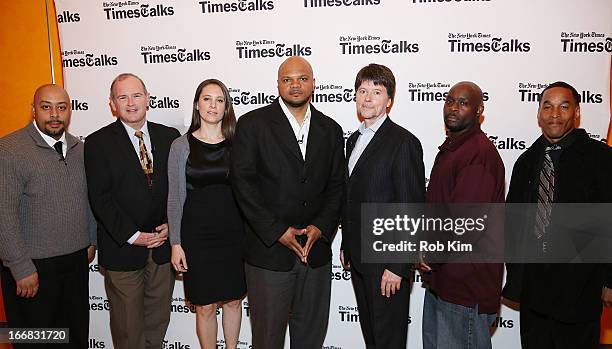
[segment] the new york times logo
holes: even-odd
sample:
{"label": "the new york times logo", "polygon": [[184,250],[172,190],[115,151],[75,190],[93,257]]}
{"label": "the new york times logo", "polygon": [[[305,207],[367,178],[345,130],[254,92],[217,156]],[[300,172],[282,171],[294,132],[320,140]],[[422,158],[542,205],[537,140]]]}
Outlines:
{"label": "the new york times logo", "polygon": [[101,297],[93,295],[92,295],[90,296],[89,297],[89,307],[91,311],[109,311],[110,309],[110,305],[108,299],[104,299]]}
{"label": "the new york times logo", "polygon": [[89,108],[88,103],[77,99],[73,99],[72,101],[71,99],[71,107],[72,111],[87,111]]}
{"label": "the new york times logo", "polygon": [[245,0],[223,1],[206,1],[199,1],[201,8],[202,14],[213,13],[221,13],[242,12],[265,11],[269,11],[274,9],[274,0]]}
{"label": "the new york times logo", "polygon": [[141,55],[143,58],[145,64],[183,63],[192,62],[201,62],[210,60],[211,56],[210,52],[202,50],[198,48],[194,49],[179,48],[173,45],[151,45],[147,46],[141,46]]}
{"label": "the new york times logo", "polygon": [[[518,91],[520,98],[520,102],[532,102],[539,103],[541,96],[541,91],[549,85],[545,83],[520,82],[518,85]],[[578,91],[580,96],[579,100],[580,103],[593,104],[599,104],[603,103],[603,95],[589,90]]]}
{"label": "the new york times logo", "polygon": [[332,265],[331,278],[334,281],[350,281],[351,279],[351,272],[344,269],[342,266],[338,265]]}
{"label": "the new york times logo", "polygon": [[62,66],[65,68],[97,67],[116,66],[118,63],[118,58],[115,56],[111,56],[107,54],[96,54],[90,53],[83,51],[74,49],[72,50],[66,50],[62,51]]}
{"label": "the new york times logo", "polygon": [[246,59],[269,58],[279,57],[300,56],[310,56],[312,53],[312,48],[299,43],[288,44],[284,43],[280,43],[270,40],[247,40],[243,41],[236,41],[236,48],[239,59]]}
{"label": "the new york times logo", "polygon": [[149,107],[153,109],[176,109],[180,107],[180,104],[178,99],[174,99],[168,96],[159,97],[154,95],[151,95],[149,101]]}
{"label": "the new york times logo", "polygon": [[325,345],[320,348],[322,349],[342,349],[342,347],[340,347],[332,345]]}
{"label": "the new york times logo", "polygon": [[358,323],[359,321],[359,315],[358,308],[355,306],[344,306],[340,305],[339,307],[338,305],[338,313],[340,316],[340,321],[343,322],[347,322]]}
{"label": "the new york times logo", "polygon": [[[116,2],[110,1],[108,2],[103,2],[102,6],[107,20],[118,20],[129,19],[148,18],[168,16],[173,16],[175,12],[173,6],[166,6],[162,4],[152,5],[145,3],[141,3],[134,1],[122,1]],[[125,9],[122,7],[133,7],[130,9]]]}
{"label": "the new york times logo", "polygon": [[[179,298],[172,298],[171,311],[173,313],[182,313],[186,314],[190,313],[195,314],[196,310],[195,305],[191,304],[187,304],[183,298],[177,297]],[[216,311],[216,315],[220,315],[222,310],[218,309]]]}
{"label": "the new york times logo", "polygon": [[526,141],[517,139],[513,137],[502,137],[495,135],[488,135],[489,139],[496,148],[500,150],[522,150],[526,149]]}
{"label": "the new york times logo", "polygon": [[531,43],[527,42],[522,42],[518,39],[505,39],[501,37],[493,37],[491,34],[478,32],[472,33],[448,33],[448,42],[450,46],[450,52],[459,53],[479,52],[488,53],[523,53],[531,51]]}
{"label": "the new york times logo", "polygon": [[276,100],[277,96],[272,94],[267,94],[263,92],[257,92],[242,90],[238,88],[228,88],[231,98],[233,105],[266,105],[271,103]]}
{"label": "the new york times logo", "polygon": [[489,2],[492,0],[412,0],[413,3],[452,3],[450,2],[455,3],[460,2],[465,3],[484,2]]}
{"label": "the new york times logo", "polygon": [[339,45],[341,49],[341,54],[346,55],[380,54],[402,54],[419,53],[419,44],[414,42],[410,42],[406,40],[396,40],[384,39],[378,36],[368,35],[344,35],[339,37]]}
{"label": "the new york times logo", "polygon": [[89,338],[88,345],[88,349],[101,349],[106,348],[106,344],[104,341],[98,340],[94,338]]}
{"label": "the new york times logo", "polygon": [[172,341],[172,342],[166,339],[164,339],[162,345],[162,349],[191,349],[190,345],[188,344],[183,344],[182,342],[178,341]]}
{"label": "the new york times logo", "polygon": [[[409,82],[408,87],[409,97],[411,102],[442,102],[446,100],[449,91],[451,87],[451,83],[441,82]],[[489,95],[487,91],[483,91],[483,101],[489,101]]]}
{"label": "the new york times logo", "polygon": [[605,52],[609,53],[612,52],[612,38],[603,33],[591,32],[562,32],[561,34],[562,52],[579,53],[590,53]]}
{"label": "the new york times logo", "polygon": [[62,24],[63,23],[73,23],[80,22],[80,14],[77,12],[72,12],[65,10],[61,13],[57,15],[57,19],[58,23]]}
{"label": "the new york times logo", "polygon": [[355,93],[353,88],[344,88],[343,86],[335,84],[318,84],[315,88],[312,98],[312,103],[340,103],[355,102]]}
{"label": "the new york times logo", "polygon": [[380,4],[381,0],[304,0],[303,3],[305,8],[312,7],[310,8],[327,7],[339,7],[362,6],[372,6]]}

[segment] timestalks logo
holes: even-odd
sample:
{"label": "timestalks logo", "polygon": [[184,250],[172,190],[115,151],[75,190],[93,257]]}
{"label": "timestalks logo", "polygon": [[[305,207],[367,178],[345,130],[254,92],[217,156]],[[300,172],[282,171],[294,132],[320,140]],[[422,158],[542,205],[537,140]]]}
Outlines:
{"label": "timestalks logo", "polygon": [[63,23],[73,23],[80,22],[80,15],[77,11],[73,13],[69,11],[62,11],[62,13],[57,15],[57,19],[58,23],[62,24]]}
{"label": "timestalks logo", "polygon": [[276,43],[275,41],[267,40],[258,40],[256,41],[236,41],[236,48],[239,59],[247,59],[270,58],[279,57],[302,56],[310,56],[312,53],[312,47],[297,43],[290,44],[282,43]]}
{"label": "timestalks logo", "polygon": [[481,53],[525,53],[531,51],[531,43],[527,42],[521,42],[518,38],[506,39],[499,37],[494,37],[490,34],[486,33],[474,32],[476,33],[449,33],[448,36],[449,50],[453,53],[468,53],[472,52]]}
{"label": "timestalks logo", "polygon": [[493,323],[493,327],[502,328],[509,328],[509,329],[514,327],[514,321],[511,319],[504,319],[504,318],[500,316],[501,317],[497,317],[494,324]]}
{"label": "timestalks logo", "polygon": [[68,50],[62,51],[62,66],[65,68],[98,67],[115,66],[118,64],[118,57],[105,54],[99,54],[87,53],[84,51],[78,50]]}
{"label": "timestalks logo", "polygon": [[609,53],[612,52],[612,38],[603,33],[591,32],[562,32],[561,35],[562,51],[572,53],[596,53],[605,52]]}
{"label": "timestalks logo", "polygon": [[180,107],[180,104],[178,99],[174,99],[168,96],[159,97],[159,99],[157,96],[151,95],[149,101],[149,107],[153,109],[176,109]]}
{"label": "timestalks logo", "polygon": [[[448,95],[448,92],[451,87],[451,83],[439,82],[409,82],[408,87],[409,97],[411,102],[440,102],[445,101]],[[487,91],[483,91],[483,101],[489,101],[489,94]]]}
{"label": "timestalks logo", "polygon": [[[71,109],[74,111],[87,111],[89,108],[88,103],[77,99],[73,99],[72,101],[71,99]],[[90,265],[90,269],[91,271],[91,267]]]}
{"label": "timestalks logo", "polygon": [[174,341],[170,342],[169,340],[164,339],[162,345],[162,349],[191,349],[190,345],[188,344],[183,344],[182,342],[178,341]]}
{"label": "timestalks logo", "polygon": [[340,85],[330,84],[318,84],[312,97],[312,103],[341,103],[354,102],[356,98],[355,97],[355,93],[353,88],[344,88]]}
{"label": "timestalks logo", "polygon": [[347,270],[344,270],[342,266],[338,265],[332,265],[331,278],[334,281],[350,281],[351,279],[351,272]]}
{"label": "timestalks logo", "polygon": [[355,306],[344,306],[340,305],[339,307],[338,305],[338,312],[340,316],[340,321],[343,322],[348,322],[355,323],[359,322],[359,315],[358,308]]}
{"label": "timestalks logo", "polygon": [[[175,13],[173,6],[166,6],[162,4],[153,5],[147,4],[139,4],[138,2],[128,1],[122,2],[103,2],[103,8],[107,20],[118,20],[131,19],[148,18],[169,16],[173,16]],[[131,9],[123,9],[122,6],[131,6],[136,7]]]}
{"label": "timestalks logo", "polygon": [[94,338],[89,338],[88,345],[88,349],[101,349],[106,348],[106,344],[104,341],[98,340]]}
{"label": "timestalks logo", "polygon": [[381,0],[304,0],[303,3],[305,8],[312,7],[310,8],[329,7],[339,7],[362,6],[371,6],[380,5]]}
{"label": "timestalks logo", "polygon": [[[164,45],[162,46],[141,46],[141,55],[143,58],[145,64],[181,63],[209,61],[211,58],[210,52],[198,48],[194,49],[178,48],[172,45]],[[160,51],[171,51],[164,53],[165,52],[158,53]]]}
{"label": "timestalks logo", "polygon": [[198,1],[201,6],[201,11],[203,14],[214,13],[249,12],[258,11],[269,11],[274,9],[274,0],[253,0],[249,1],[245,0],[239,0],[237,1],[225,1],[221,2],[217,1]]}
{"label": "timestalks logo", "polygon": [[91,311],[109,311],[110,309],[110,305],[108,299],[104,299],[101,297],[93,295],[92,295],[90,296],[89,297],[89,307]]}
{"label": "timestalks logo", "polygon": [[[548,84],[542,83],[518,83],[518,92],[520,96],[520,102],[534,102],[539,103],[541,96],[541,91],[548,86]],[[603,103],[603,94],[588,90],[581,90],[583,91],[578,91],[580,96],[580,103],[589,104],[599,104]]]}
{"label": "timestalks logo", "polygon": [[268,94],[261,92],[244,91],[240,89],[236,88],[228,88],[231,98],[233,105],[266,105],[271,103],[275,101],[277,97],[276,95]]}
{"label": "timestalks logo", "polygon": [[346,55],[380,54],[400,54],[419,53],[419,44],[405,40],[399,40],[381,39],[380,37],[371,35],[348,35],[339,37],[339,45],[341,49],[341,54]]}
{"label": "timestalks logo", "polygon": [[522,150],[526,149],[526,141],[524,140],[515,139],[514,137],[509,137],[501,138],[496,135],[488,135],[489,139],[496,148],[500,150]]}

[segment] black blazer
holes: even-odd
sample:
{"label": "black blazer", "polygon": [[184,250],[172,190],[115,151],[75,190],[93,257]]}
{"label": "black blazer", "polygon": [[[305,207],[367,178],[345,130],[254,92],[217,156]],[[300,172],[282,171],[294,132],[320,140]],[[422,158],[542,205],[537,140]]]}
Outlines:
{"label": "black blazer", "polygon": [[381,275],[384,269],[388,269],[394,273],[406,277],[411,276],[411,264],[384,264],[362,263],[361,254],[361,203],[422,203],[425,199],[425,178],[423,160],[423,153],[420,141],[410,132],[396,124],[388,116],[375,134],[357,161],[350,177],[348,175],[348,162],[360,132],[354,132],[347,141],[346,160],[345,192],[344,196],[342,222],[342,249],[345,254],[345,260],[350,260],[351,267],[362,273]]}
{"label": "black blazer", "polygon": [[311,224],[317,226],[322,232],[322,238],[312,246],[308,259],[309,266],[316,267],[324,265],[331,260],[331,241],[339,221],[344,173],[343,134],[341,127],[334,121],[311,106],[311,117],[305,162],[302,157],[295,135],[277,100],[271,104],[248,113],[239,118],[233,143],[231,177],[237,201],[246,219],[245,224],[246,239],[245,258],[248,263],[268,270],[287,271],[293,267],[297,259],[293,252],[277,241],[290,226],[301,228]]}
{"label": "black blazer", "polygon": [[[136,231],[149,232],[159,225],[167,222],[166,212],[168,190],[167,173],[167,161],[171,142],[181,134],[175,129],[148,121],[153,156],[153,190],[148,189],[145,176],[134,148],[122,123],[118,120],[93,133],[86,138],[85,147],[85,164],[89,195],[91,206],[98,223],[98,236],[99,264],[110,270],[117,271],[131,271],[143,268],[146,263],[149,250],[145,247],[130,245],[127,241]],[[153,260],[159,264],[167,263],[170,258],[169,244],[165,243],[152,251]]]}
{"label": "black blazer", "polygon": [[[521,306],[531,309],[560,321],[571,323],[594,320],[600,317],[602,307],[601,294],[603,286],[612,287],[612,272],[607,264],[540,264],[506,264],[507,272],[506,282],[502,294],[506,298],[521,302]],[[591,139],[583,129],[575,129],[575,141],[562,151],[556,170],[555,203],[612,203],[612,150],[604,143]],[[506,203],[536,203],[540,169],[546,143],[542,135],[533,145],[518,158],[514,166]],[[525,219],[523,227],[512,232],[521,231],[524,236],[519,239],[534,239],[535,212]],[[554,239],[555,209],[551,214],[551,233]]]}

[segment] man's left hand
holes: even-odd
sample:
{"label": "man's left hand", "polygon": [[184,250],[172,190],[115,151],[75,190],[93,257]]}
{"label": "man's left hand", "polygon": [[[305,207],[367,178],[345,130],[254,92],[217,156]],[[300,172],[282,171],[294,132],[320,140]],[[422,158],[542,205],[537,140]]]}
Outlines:
{"label": "man's left hand", "polygon": [[402,278],[387,269],[385,269],[382,276],[381,281],[381,292],[382,296],[389,298],[401,289],[400,288]]}
{"label": "man's left hand", "polygon": [[92,263],[95,257],[96,253],[96,248],[94,245],[90,245],[87,250],[88,262],[88,263]]}
{"label": "man's left hand", "polygon": [[612,289],[605,287],[603,287],[602,292],[602,297],[603,305],[606,307],[611,307],[612,305]]}
{"label": "man's left hand", "polygon": [[322,233],[320,229],[313,225],[309,225],[306,227],[306,231],[305,235],[308,237],[306,243],[304,247],[304,258],[307,262],[307,258],[309,254],[311,248],[314,244],[315,242],[321,238]]}
{"label": "man's left hand", "polygon": [[168,233],[169,229],[167,223],[161,224],[163,225],[158,226],[154,229],[152,233],[156,236],[155,237],[151,239],[149,245],[147,245],[147,248],[155,248],[161,246],[168,238]]}

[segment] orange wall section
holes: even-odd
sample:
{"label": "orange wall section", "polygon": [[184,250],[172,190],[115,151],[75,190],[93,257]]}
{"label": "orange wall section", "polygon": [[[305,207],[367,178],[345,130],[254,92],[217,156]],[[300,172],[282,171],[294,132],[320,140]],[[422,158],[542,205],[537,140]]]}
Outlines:
{"label": "orange wall section", "polygon": [[[31,120],[31,104],[34,91],[38,86],[52,82],[48,40],[47,19],[45,0],[29,0],[25,1],[0,1],[0,65],[2,69],[0,76],[0,100],[3,106],[3,111],[0,116],[0,137],[22,127]],[[58,32],[54,1],[47,0],[49,14],[56,83],[63,86],[63,80]]]}

